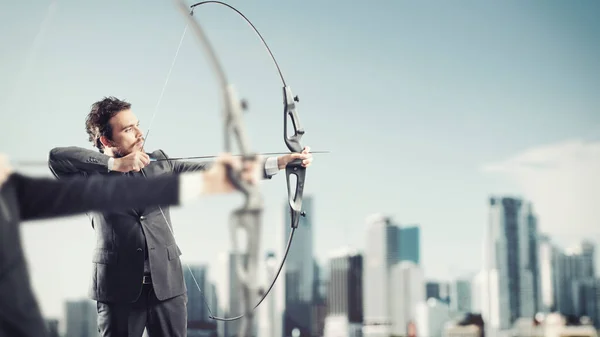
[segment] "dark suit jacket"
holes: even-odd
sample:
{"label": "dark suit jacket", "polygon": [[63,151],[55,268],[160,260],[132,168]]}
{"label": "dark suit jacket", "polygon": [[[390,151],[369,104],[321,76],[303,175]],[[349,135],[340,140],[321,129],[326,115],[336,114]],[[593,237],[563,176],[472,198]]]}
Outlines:
{"label": "dark suit jacket", "polygon": [[[93,258],[93,272],[89,295],[92,299],[103,302],[129,303],[136,301],[141,293],[145,256],[149,259],[150,269],[154,291],[160,301],[186,293],[186,289],[180,257],[181,253],[169,228],[172,224],[169,209],[162,206],[163,215],[158,206],[144,208],[130,209],[117,212],[108,212],[98,213],[91,216],[92,224],[97,236],[97,245]],[[49,161],[50,168],[58,178],[81,174],[86,176],[103,175],[143,175],[135,172],[126,173],[108,172],[108,161],[110,157],[99,152],[75,147],[64,147],[51,150]],[[147,177],[151,177],[206,169],[210,163],[171,161],[151,162],[144,170]],[[163,151],[158,150],[148,155],[152,158],[163,159],[169,158]],[[268,178],[265,171],[264,177]]]}
{"label": "dark suit jacket", "polygon": [[179,177],[171,175],[149,180],[119,177],[111,178],[100,177],[67,179],[61,181],[43,178],[30,178],[13,173],[0,189],[0,336],[21,337],[46,337],[45,325],[29,281],[29,274],[21,244],[19,224],[23,221],[70,215],[92,211],[106,211],[160,204],[171,205],[179,203]]}

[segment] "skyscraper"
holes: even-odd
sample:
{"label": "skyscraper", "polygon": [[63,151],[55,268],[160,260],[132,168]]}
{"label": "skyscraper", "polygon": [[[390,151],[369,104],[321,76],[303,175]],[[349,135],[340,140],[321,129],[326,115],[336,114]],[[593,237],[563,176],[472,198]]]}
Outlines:
{"label": "skyscraper", "polygon": [[547,235],[539,235],[538,245],[539,255],[539,279],[540,284],[539,311],[546,313],[553,312],[559,308],[559,295],[561,291],[559,282],[561,277],[559,268],[562,258],[563,260],[562,253],[553,243]]}
{"label": "skyscraper", "polygon": [[315,277],[314,282],[314,287],[312,305],[312,318],[311,316],[312,325],[311,332],[312,336],[323,336],[325,320],[327,313],[327,288],[329,283],[327,280],[329,276],[327,268],[322,268],[316,259],[314,261],[314,273]]}
{"label": "skyscraper", "polygon": [[447,303],[441,301],[435,298],[430,298],[426,301],[420,301],[416,306],[417,336],[436,337],[440,337],[444,336],[444,327],[451,319],[450,309]]}
{"label": "skyscraper", "polygon": [[537,220],[533,213],[532,204],[520,201],[522,205],[518,210],[518,231],[517,244],[519,248],[518,257],[519,293],[519,317],[533,318],[538,310],[538,295],[539,291],[538,287],[539,275],[538,265],[537,224]]}
{"label": "skyscraper", "polygon": [[376,335],[385,335],[390,333],[392,321],[391,312],[391,304],[389,299],[390,289],[390,269],[399,259],[398,248],[398,240],[397,227],[393,225],[390,218],[380,214],[373,214],[366,219],[367,227],[366,246],[364,255],[363,274],[364,326],[364,330],[365,336]]}
{"label": "skyscraper", "polygon": [[588,240],[584,240],[581,244],[582,268],[582,276],[585,278],[592,278],[596,277],[595,270],[595,244]]}
{"label": "skyscraper", "polygon": [[[527,230],[527,235],[529,240],[528,245],[528,258],[525,263],[525,269],[529,271],[532,279],[531,283],[533,287],[532,291],[533,295],[533,299],[530,313],[533,315],[541,310],[541,288],[539,250],[539,237],[537,219],[533,212],[533,208],[531,203],[526,204],[526,211],[525,215]],[[529,297],[525,297],[526,300]]]}
{"label": "skyscraper", "polygon": [[472,291],[471,280],[463,279],[457,279],[452,283],[451,288],[450,303],[452,309],[459,312],[464,313],[472,312]]}
{"label": "skyscraper", "polygon": [[417,226],[413,226],[411,227],[400,227],[398,232],[399,250],[399,254],[400,261],[410,261],[418,265],[420,264],[420,228]]}
{"label": "skyscraper", "polygon": [[537,230],[531,205],[519,199],[506,197],[502,198],[491,198],[490,199],[490,242],[488,243],[493,251],[490,269],[498,271],[498,294],[488,294],[490,299],[497,299],[494,311],[499,313],[499,328],[504,329],[513,324],[518,318],[525,317],[533,318],[537,310],[539,275],[537,256]]}
{"label": "skyscraper", "polygon": [[330,258],[329,277],[327,296],[327,313],[324,336],[354,336],[359,335],[363,320],[363,286],[362,282],[363,274],[363,258],[358,252],[348,251],[335,252]]}
{"label": "skyscraper", "polygon": [[556,263],[558,271],[556,295],[557,299],[557,308],[562,314],[569,315],[576,315],[580,312],[585,311],[583,302],[576,299],[578,291],[581,292],[578,288],[584,286],[591,290],[591,282],[595,279],[594,268],[594,245],[590,242],[586,240],[579,245],[565,250],[558,258]]}
{"label": "skyscraper", "polygon": [[391,331],[392,335],[401,336],[405,336],[409,334],[409,326],[416,323],[417,316],[416,311],[419,302],[423,302],[426,296],[424,274],[422,268],[411,261],[402,261],[393,265],[390,270],[389,299],[391,323]]}

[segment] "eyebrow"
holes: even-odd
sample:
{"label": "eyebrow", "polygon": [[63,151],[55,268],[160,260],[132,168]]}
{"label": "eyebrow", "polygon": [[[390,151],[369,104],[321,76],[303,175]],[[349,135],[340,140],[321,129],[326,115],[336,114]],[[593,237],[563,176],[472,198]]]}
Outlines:
{"label": "eyebrow", "polygon": [[125,130],[126,129],[140,124],[140,121],[135,122],[137,123],[133,123],[123,126],[121,130]]}

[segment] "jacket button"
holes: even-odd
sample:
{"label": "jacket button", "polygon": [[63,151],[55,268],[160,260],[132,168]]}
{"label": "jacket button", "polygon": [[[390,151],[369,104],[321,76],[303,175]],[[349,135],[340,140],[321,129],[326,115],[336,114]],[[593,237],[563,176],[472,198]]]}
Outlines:
{"label": "jacket button", "polygon": [[144,216],[140,216],[140,219],[141,221],[146,219],[146,217]]}
{"label": "jacket button", "polygon": [[137,248],[138,253],[139,252],[142,252],[142,248]]}

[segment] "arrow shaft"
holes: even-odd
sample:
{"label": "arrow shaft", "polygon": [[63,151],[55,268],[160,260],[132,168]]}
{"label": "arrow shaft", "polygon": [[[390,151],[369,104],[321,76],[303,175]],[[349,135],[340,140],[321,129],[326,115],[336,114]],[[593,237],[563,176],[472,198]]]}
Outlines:
{"label": "arrow shaft", "polygon": [[[204,159],[215,158],[219,157],[215,155],[212,155],[208,156],[203,156],[181,157],[177,157],[165,159],[159,159],[151,158],[150,160],[151,162],[170,161],[181,160],[200,159]],[[289,152],[271,152],[267,153],[261,153],[258,155],[282,155],[289,154]],[[314,154],[319,154],[330,153],[330,151],[312,151],[309,153]],[[243,156],[239,154],[235,154],[237,155],[232,155],[235,156]]]}
{"label": "arrow shaft", "polygon": [[[206,159],[217,158],[217,155],[210,155],[208,156],[199,156],[181,157],[177,157],[165,159],[161,159],[151,158],[150,160],[151,162],[172,161],[182,160],[201,159]],[[18,161],[13,163],[15,167],[38,166],[47,165],[47,162],[37,161]],[[258,155],[282,155],[289,154],[289,152],[270,152],[266,153],[261,153]],[[330,153],[330,151],[311,151],[310,154],[323,154]],[[239,154],[234,155],[235,156],[243,156]]]}

